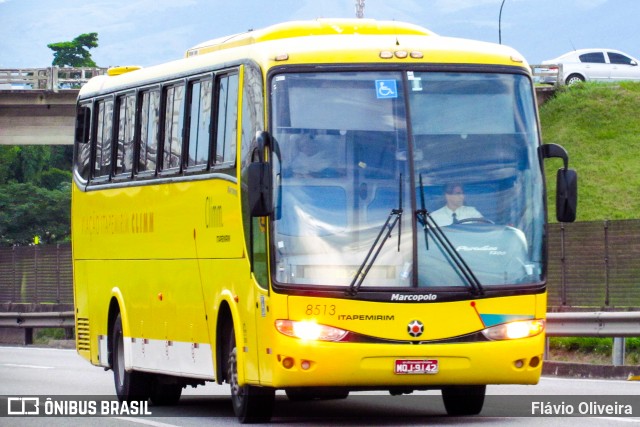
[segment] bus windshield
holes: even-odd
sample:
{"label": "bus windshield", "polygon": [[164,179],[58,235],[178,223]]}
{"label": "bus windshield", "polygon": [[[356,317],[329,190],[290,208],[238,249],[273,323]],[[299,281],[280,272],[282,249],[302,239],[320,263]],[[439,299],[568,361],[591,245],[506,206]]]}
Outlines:
{"label": "bus windshield", "polygon": [[544,215],[541,169],[536,152],[539,142],[531,83],[526,75],[492,72],[411,71],[324,72],[275,74],[271,84],[271,127],[275,142],[274,169],[276,211],[273,217],[274,280],[280,285],[352,287],[357,273],[359,289],[386,288],[441,288],[513,286],[541,283]]}

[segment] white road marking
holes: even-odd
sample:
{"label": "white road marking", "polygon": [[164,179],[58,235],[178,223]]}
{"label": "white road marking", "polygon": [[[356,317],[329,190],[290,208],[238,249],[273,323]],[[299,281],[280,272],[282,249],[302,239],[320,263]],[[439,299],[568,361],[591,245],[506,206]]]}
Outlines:
{"label": "white road marking", "polygon": [[0,366],[13,367],[21,368],[40,369],[53,369],[55,368],[51,366],[31,365],[21,364],[3,363],[5,364],[0,364]]}

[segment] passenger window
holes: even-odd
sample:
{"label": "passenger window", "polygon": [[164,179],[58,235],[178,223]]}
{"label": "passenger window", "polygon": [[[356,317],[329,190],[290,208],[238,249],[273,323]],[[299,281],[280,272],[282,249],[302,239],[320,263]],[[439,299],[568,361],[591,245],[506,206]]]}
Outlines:
{"label": "passenger window", "polygon": [[584,63],[605,63],[604,53],[602,52],[593,52],[585,54],[579,56],[580,61]]}
{"label": "passenger window", "polygon": [[222,76],[218,81],[218,113],[215,163],[218,164],[224,163],[229,164],[234,162],[236,153],[236,135],[238,100],[238,74]]}
{"label": "passenger window", "polygon": [[113,99],[100,100],[97,105],[97,121],[96,144],[95,152],[94,175],[95,178],[108,178],[111,171],[111,146],[113,118]]}
{"label": "passenger window", "polygon": [[142,104],[140,118],[140,145],[138,161],[138,172],[155,171],[157,151],[157,139],[159,124],[160,92],[157,90],[143,92],[142,97]]}
{"label": "passenger window", "polygon": [[76,132],[75,141],[76,145],[75,160],[75,166],[76,172],[84,181],[88,181],[90,173],[91,159],[91,139],[92,107],[90,103],[88,103],[78,108],[76,120]]}
{"label": "passenger window", "polygon": [[631,65],[632,61],[630,58],[624,55],[613,52],[608,52],[610,63],[614,64]]}
{"label": "passenger window", "polygon": [[210,133],[212,98],[212,80],[208,80],[196,81],[191,83],[189,88],[190,94],[190,102],[189,109],[190,119],[188,139],[188,147],[189,155],[187,163],[187,167],[200,166],[206,166],[209,156]]}
{"label": "passenger window", "polygon": [[124,175],[131,174],[133,166],[133,153],[134,143],[136,110],[135,93],[117,97],[118,119],[117,147],[115,175]]}
{"label": "passenger window", "polygon": [[183,117],[184,105],[184,85],[175,85],[167,88],[165,94],[165,113],[163,155],[162,170],[179,169],[181,165],[182,145]]}

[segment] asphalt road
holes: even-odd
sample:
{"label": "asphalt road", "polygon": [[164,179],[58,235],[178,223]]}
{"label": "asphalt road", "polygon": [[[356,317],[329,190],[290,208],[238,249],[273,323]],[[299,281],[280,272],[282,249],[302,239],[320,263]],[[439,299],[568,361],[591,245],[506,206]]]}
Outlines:
{"label": "asphalt road", "polygon": [[[488,396],[481,416],[458,418],[447,417],[438,391],[423,392],[406,396],[391,396],[384,392],[370,393],[352,393],[348,399],[336,401],[290,402],[284,394],[278,394],[272,424],[287,426],[339,426],[459,425],[577,426],[581,427],[640,424],[640,381],[570,379],[544,376],[537,386],[488,386]],[[71,350],[29,347],[0,347],[0,414],[6,414],[10,398],[38,396],[43,402],[48,396],[58,400],[61,395],[69,396],[69,400],[79,399],[98,400],[112,397],[114,393],[112,373],[91,365]],[[0,417],[0,426],[106,426],[149,425],[156,426],[237,425],[228,396],[228,386],[209,385],[185,390],[179,405],[171,407],[148,407],[149,415],[132,417],[122,414],[103,417]],[[534,405],[538,416],[546,411],[569,412],[585,411],[589,417],[532,417]],[[610,403],[615,409],[615,401],[622,412],[630,408],[633,415],[596,413]]]}

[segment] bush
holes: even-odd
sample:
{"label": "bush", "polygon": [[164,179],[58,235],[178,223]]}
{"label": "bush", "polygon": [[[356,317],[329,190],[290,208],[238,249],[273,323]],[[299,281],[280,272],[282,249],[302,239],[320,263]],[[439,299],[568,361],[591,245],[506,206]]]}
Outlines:
{"label": "bush", "polygon": [[550,348],[553,349],[569,351],[574,351],[582,353],[593,353],[599,355],[603,355],[607,356],[611,354],[613,346],[613,338],[574,337],[550,338]]}

